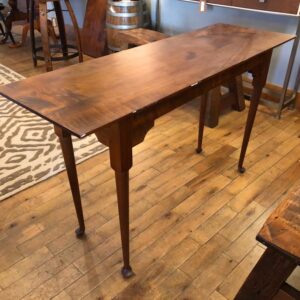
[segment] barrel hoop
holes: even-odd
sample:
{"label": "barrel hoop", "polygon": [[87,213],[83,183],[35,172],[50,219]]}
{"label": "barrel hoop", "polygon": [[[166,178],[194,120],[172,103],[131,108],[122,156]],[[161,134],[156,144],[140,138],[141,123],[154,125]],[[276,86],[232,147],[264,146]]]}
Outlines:
{"label": "barrel hoop", "polygon": [[[130,17],[138,17],[139,15],[139,13],[138,12],[132,13],[122,13],[109,11],[106,13],[110,16],[117,17],[129,18]],[[145,11],[144,10],[143,15],[147,15],[147,11]]]}
{"label": "barrel hoop", "polygon": [[129,7],[138,6],[141,4],[137,1],[123,1],[125,2],[120,1],[116,2],[114,1],[109,0],[111,1],[108,1],[108,4],[114,6],[125,7]]}
{"label": "barrel hoop", "polygon": [[140,15],[136,12],[134,13],[118,13],[109,11],[106,13],[110,16],[117,17],[122,17],[126,18],[133,17],[137,17]]}
{"label": "barrel hoop", "polygon": [[117,25],[106,23],[106,27],[108,28],[120,30],[125,30],[138,28],[138,24],[130,25],[120,25],[122,24]]}
{"label": "barrel hoop", "polygon": [[108,45],[108,48],[113,51],[116,52],[122,51],[121,50],[121,48],[114,47],[110,45]]}

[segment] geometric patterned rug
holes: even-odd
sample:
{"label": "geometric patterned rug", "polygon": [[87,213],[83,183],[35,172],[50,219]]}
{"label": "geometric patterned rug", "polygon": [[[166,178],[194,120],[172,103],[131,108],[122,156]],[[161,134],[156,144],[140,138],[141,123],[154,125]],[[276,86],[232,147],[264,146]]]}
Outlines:
{"label": "geometric patterned rug", "polygon": [[[0,95],[0,201],[56,174],[65,169],[63,158],[59,143],[51,124],[45,120],[18,106]],[[97,154],[107,150],[107,147],[99,143],[95,136],[91,135],[83,139],[73,138],[73,145],[75,152],[76,162],[79,163]],[[24,79],[25,78],[10,69],[0,64],[0,85],[1,85]]]}

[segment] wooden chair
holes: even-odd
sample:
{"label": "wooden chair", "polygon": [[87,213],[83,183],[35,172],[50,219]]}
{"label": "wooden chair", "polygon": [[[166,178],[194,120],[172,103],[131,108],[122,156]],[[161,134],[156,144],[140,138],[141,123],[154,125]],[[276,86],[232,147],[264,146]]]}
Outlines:
{"label": "wooden chair", "polygon": [[268,300],[273,299],[300,300],[300,292],[286,283],[286,280],[300,263],[300,186],[295,191],[288,196],[270,216],[257,236],[257,240],[267,246],[267,249],[254,268],[235,298],[235,300]]}
{"label": "wooden chair", "polygon": [[[242,79],[241,75],[237,77],[232,79],[225,85],[228,89],[228,93],[222,95],[220,86],[210,91],[208,95],[208,100],[207,104],[206,111],[205,125],[212,128],[218,126],[219,119],[223,106],[231,106],[234,110],[241,111],[245,109],[245,102],[243,92]],[[116,38],[121,45],[121,50],[125,50],[129,48],[142,45],[160,40],[169,37],[162,33],[155,31],[143,28],[138,28],[136,29],[119,31]]]}

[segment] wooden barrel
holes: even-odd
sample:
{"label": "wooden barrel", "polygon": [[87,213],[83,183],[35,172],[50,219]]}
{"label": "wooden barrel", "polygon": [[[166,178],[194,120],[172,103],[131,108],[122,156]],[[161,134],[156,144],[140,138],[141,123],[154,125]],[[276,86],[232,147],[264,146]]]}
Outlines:
{"label": "wooden barrel", "polygon": [[121,30],[128,30],[141,27],[147,27],[149,23],[149,17],[147,13],[147,9],[146,4],[143,0],[134,1],[128,0],[116,1],[108,0],[107,14],[106,19],[107,34],[108,44],[108,48],[113,51],[120,51],[120,43],[115,35]]}

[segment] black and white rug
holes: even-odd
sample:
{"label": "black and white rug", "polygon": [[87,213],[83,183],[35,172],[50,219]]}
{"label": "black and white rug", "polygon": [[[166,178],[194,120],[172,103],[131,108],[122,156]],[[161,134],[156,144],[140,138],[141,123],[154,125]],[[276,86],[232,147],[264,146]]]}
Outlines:
{"label": "black and white rug", "polygon": [[[64,163],[59,143],[51,124],[46,121],[0,96],[0,201],[5,199],[19,192],[64,170]],[[99,143],[94,135],[81,139],[73,138],[73,145],[75,150],[76,162],[79,163],[97,154],[106,150],[108,148]],[[10,69],[0,64],[0,85],[7,84],[25,78]]]}

